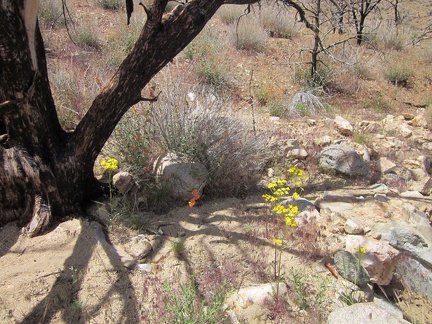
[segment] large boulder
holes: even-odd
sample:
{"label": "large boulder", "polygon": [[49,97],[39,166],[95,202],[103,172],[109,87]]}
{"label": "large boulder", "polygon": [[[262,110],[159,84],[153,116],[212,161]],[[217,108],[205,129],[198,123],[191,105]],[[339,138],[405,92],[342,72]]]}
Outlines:
{"label": "large boulder", "polygon": [[157,159],[154,165],[154,170],[158,180],[163,181],[169,184],[172,196],[179,199],[190,199],[192,196],[192,191],[195,190],[201,191],[203,188],[209,176],[207,169],[202,163],[196,161],[192,161],[185,157],[178,156],[174,153],[168,153],[163,155]]}
{"label": "large boulder", "polygon": [[346,235],[346,250],[352,253],[358,253],[357,250],[361,247],[365,249],[365,253],[361,255],[360,260],[361,265],[365,268],[370,276],[372,282],[383,286],[389,284],[393,276],[395,267],[400,253],[399,251],[391,246],[386,242],[373,239],[357,235]]}
{"label": "large boulder", "polygon": [[365,286],[370,282],[370,277],[368,273],[365,268],[361,265],[360,261],[353,253],[342,250],[338,250],[334,255],[334,259],[335,267],[338,272],[342,277],[351,282],[361,287]]}
{"label": "large boulder", "polygon": [[327,322],[329,324],[338,324],[342,323],[359,324],[367,324],[365,323],[376,324],[378,323],[383,324],[411,323],[403,319],[403,312],[389,304],[385,306],[383,302],[380,303],[376,302],[370,302],[368,303],[359,303],[336,309],[329,316]]}
{"label": "large boulder", "polygon": [[351,177],[363,177],[369,175],[369,168],[367,164],[354,149],[349,146],[344,144],[338,145],[333,145],[326,148],[320,153],[319,164],[320,168],[325,171],[335,171]]}

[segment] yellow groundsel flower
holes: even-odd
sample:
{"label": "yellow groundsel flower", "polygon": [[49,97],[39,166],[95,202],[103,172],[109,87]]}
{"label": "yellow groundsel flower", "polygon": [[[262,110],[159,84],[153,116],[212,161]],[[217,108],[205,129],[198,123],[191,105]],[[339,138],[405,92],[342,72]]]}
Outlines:
{"label": "yellow groundsel flower", "polygon": [[367,247],[365,246],[360,246],[356,248],[355,247],[355,251],[357,251],[357,252],[362,254],[366,254],[367,250]]}
{"label": "yellow groundsel flower", "polygon": [[294,192],[292,196],[293,199],[296,200],[300,198],[300,194],[299,194],[296,192]]}
{"label": "yellow groundsel flower", "polygon": [[273,242],[278,245],[282,245],[283,244],[283,240],[279,239],[273,239]]}
{"label": "yellow groundsel flower", "polygon": [[114,158],[111,158],[107,160],[102,160],[100,163],[100,164],[105,170],[110,172],[114,171],[118,169],[118,160]]}
{"label": "yellow groundsel flower", "polygon": [[274,202],[278,200],[277,198],[271,195],[267,194],[263,194],[262,197],[265,201],[270,202]]}

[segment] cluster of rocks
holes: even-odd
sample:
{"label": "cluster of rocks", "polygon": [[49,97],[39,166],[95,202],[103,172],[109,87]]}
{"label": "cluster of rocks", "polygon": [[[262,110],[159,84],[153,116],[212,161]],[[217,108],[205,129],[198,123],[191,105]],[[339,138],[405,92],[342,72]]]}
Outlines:
{"label": "cluster of rocks", "polygon": [[[296,219],[299,232],[309,226],[317,226],[327,248],[332,251],[332,262],[340,276],[365,291],[367,303],[356,304],[335,310],[329,317],[328,323],[341,323],[356,317],[359,323],[404,323],[402,313],[371,295],[371,285],[378,285],[390,295],[393,287],[403,285],[432,301],[432,237],[431,218],[432,208],[430,196],[432,188],[432,158],[425,153],[432,148],[432,136],[423,117],[405,114],[398,117],[388,116],[382,121],[363,121],[354,126],[345,119],[339,116],[328,122],[344,138],[335,140],[327,135],[315,139],[317,145],[322,147],[318,160],[320,169],[325,172],[350,178],[376,178],[382,181],[367,188],[354,187],[324,192],[322,196],[312,202],[302,198],[296,201],[286,201],[298,205],[300,212]],[[154,169],[159,178],[170,183],[174,195],[183,199],[189,199],[193,189],[202,189],[208,176],[207,170],[201,165],[169,153],[157,160]],[[241,288],[230,300],[231,309],[242,308],[242,303],[259,303],[275,290],[274,283]],[[277,148],[290,160],[305,160],[310,156],[297,139],[289,139]],[[127,173],[115,176],[114,183],[121,192],[126,193],[134,187],[133,180]],[[351,138],[356,131],[368,133],[370,137],[368,144],[357,144]],[[309,126],[315,126],[317,121],[309,120]],[[286,292],[286,287],[280,287],[280,293]],[[120,179],[128,179],[127,184],[121,183]],[[405,144],[407,139],[411,140],[412,145]],[[268,177],[274,176],[270,169]]]}

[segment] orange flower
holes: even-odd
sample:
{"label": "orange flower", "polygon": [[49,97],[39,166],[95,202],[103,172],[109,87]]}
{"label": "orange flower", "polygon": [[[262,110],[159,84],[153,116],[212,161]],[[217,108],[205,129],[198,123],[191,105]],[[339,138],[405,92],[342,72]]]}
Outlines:
{"label": "orange flower", "polygon": [[192,192],[193,197],[192,198],[189,202],[188,205],[192,208],[196,203],[196,202],[200,197],[199,193],[198,195],[198,190],[196,189],[195,188]]}

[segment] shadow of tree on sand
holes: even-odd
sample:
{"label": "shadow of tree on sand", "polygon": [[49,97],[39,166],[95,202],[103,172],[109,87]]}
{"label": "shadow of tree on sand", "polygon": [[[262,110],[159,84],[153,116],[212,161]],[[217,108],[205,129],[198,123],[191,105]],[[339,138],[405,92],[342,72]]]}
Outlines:
{"label": "shadow of tree on sand", "polygon": [[[63,322],[73,324],[85,321],[85,319],[81,318],[82,314],[79,310],[80,306],[78,299],[78,294],[83,286],[84,275],[79,275],[86,269],[98,243],[94,229],[90,226],[81,226],[81,231],[78,237],[72,253],[65,261],[62,271],[49,292],[25,317],[21,323],[49,323],[60,313],[63,321]],[[106,293],[98,305],[92,307],[88,312],[89,316],[97,312],[106,301],[115,294],[119,295],[123,301],[123,309],[121,313],[125,316],[124,320],[128,323],[135,323],[139,321],[139,316],[136,310],[136,296],[129,290],[122,289],[123,286],[132,287],[131,281],[127,269],[123,268],[119,255],[113,250],[108,247],[101,244],[112,265],[115,269],[115,277],[112,281],[110,288],[106,290]]]}

